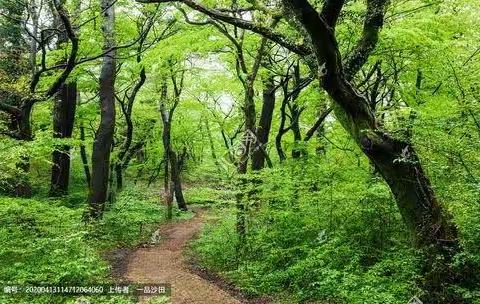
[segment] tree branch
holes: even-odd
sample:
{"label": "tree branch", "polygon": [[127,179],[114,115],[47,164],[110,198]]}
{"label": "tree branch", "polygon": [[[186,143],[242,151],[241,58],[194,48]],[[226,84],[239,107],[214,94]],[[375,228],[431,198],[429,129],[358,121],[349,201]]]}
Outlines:
{"label": "tree branch", "polygon": [[315,123],[307,132],[304,139],[304,142],[308,142],[314,134],[324,121],[327,117],[332,111],[333,110],[332,108],[328,108],[328,109],[321,113],[321,115],[320,115]]}
{"label": "tree branch", "polygon": [[271,29],[237,17],[232,16],[219,10],[206,7],[194,0],[137,0],[137,2],[144,3],[155,3],[178,2],[183,3],[191,8],[204,14],[214,19],[225,22],[243,29],[252,31],[265,37],[273,41],[291,51],[299,55],[304,56],[311,54],[313,52],[305,45],[300,45],[296,44],[281,34],[272,30]]}
{"label": "tree branch", "polygon": [[343,0],[326,0],[321,12],[321,16],[325,21],[331,28],[335,28],[336,24],[345,1]]}
{"label": "tree branch", "polygon": [[352,80],[355,75],[362,67],[365,64],[378,41],[379,36],[379,32],[383,25],[388,0],[367,0],[367,10],[364,22],[363,30],[361,39],[358,42],[353,52],[345,62],[344,65],[344,72],[348,81]]}

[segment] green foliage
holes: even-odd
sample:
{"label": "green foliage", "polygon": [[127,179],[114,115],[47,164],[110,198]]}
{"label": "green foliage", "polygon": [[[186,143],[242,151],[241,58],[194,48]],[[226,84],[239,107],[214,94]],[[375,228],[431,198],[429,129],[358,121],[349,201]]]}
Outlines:
{"label": "green foliage", "polygon": [[225,187],[219,188],[203,187],[199,187],[195,186],[197,187],[185,189],[184,194],[189,204],[208,205],[214,205],[216,209],[219,206],[231,204],[233,198],[232,191]]}
{"label": "green foliage", "polygon": [[[156,228],[165,218],[164,208],[160,206],[156,194],[141,188],[132,188],[121,193],[115,205],[110,208],[100,222],[93,224],[86,224],[83,220],[85,208],[83,195],[74,194],[59,200],[48,200],[44,198],[26,199],[1,198],[0,211],[0,244],[0,285],[51,284],[74,286],[79,285],[95,285],[112,283],[108,264],[103,259],[100,253],[121,246],[134,246],[147,241]],[[15,297],[1,296],[0,303],[76,303],[77,297],[49,296],[45,295],[30,297],[20,295]],[[133,303],[131,299],[117,296],[84,297],[95,303],[119,303],[124,304]]]}
{"label": "green foliage", "polygon": [[[422,294],[417,284],[421,274],[421,255],[412,249],[409,236],[405,229],[388,188],[369,168],[363,161],[356,163],[343,157],[338,157],[338,153],[327,153],[324,159],[314,157],[273,170],[266,170],[254,179],[262,181],[256,186],[249,186],[241,193],[253,193],[244,202],[247,206],[247,235],[244,243],[240,244],[236,230],[236,209],[231,205],[218,208],[214,222],[208,226],[193,246],[194,254],[198,256],[202,264],[221,273],[250,294],[270,294],[280,298],[287,298],[289,303],[297,303],[314,300],[334,303],[405,303],[413,296]],[[473,256],[458,256],[458,266],[472,264]],[[476,292],[464,290],[465,298],[475,298]],[[463,206],[455,210],[455,215],[462,219]],[[466,238],[476,243],[477,238],[473,235]],[[198,195],[205,195],[201,189]]]}
{"label": "green foliage", "polygon": [[1,260],[2,265],[0,277],[2,282],[15,282],[19,283],[34,282],[69,283],[87,282],[104,278],[106,266],[95,251],[84,243],[86,232],[85,225],[81,223],[82,210],[65,208],[54,201],[45,201],[2,198],[1,211]]}
{"label": "green foliage", "polygon": [[115,203],[109,209],[100,221],[93,226],[92,236],[98,242],[97,245],[107,248],[120,247],[131,247],[147,241],[158,226],[158,224],[165,220],[165,207],[160,204],[160,197],[153,192],[141,187],[132,187],[121,192],[118,196]]}
{"label": "green foliage", "polygon": [[[86,136],[84,143],[88,161],[100,118],[98,74],[102,51],[99,1],[77,7],[78,0],[65,2],[80,41],[78,62],[91,58],[75,68],[68,78],[76,81],[80,92],[72,139],[53,139],[52,117],[53,101],[43,99],[35,104],[31,119],[34,139],[21,142],[4,135],[16,130],[12,114],[2,110],[0,116],[0,193],[14,193],[16,188],[28,184],[35,195],[32,199],[0,198],[0,283],[18,283],[83,284],[109,281],[109,269],[101,254],[113,248],[139,245],[147,241],[165,215],[159,184],[165,168],[159,107],[162,82],[167,79],[169,107],[174,89],[169,77],[184,73],[182,93],[172,123],[172,146],[178,152],[187,150],[187,158],[182,168],[186,202],[212,208],[211,220],[193,246],[193,254],[202,265],[219,272],[247,292],[256,295],[270,295],[281,303],[405,303],[414,295],[420,295],[422,255],[414,250],[389,188],[341,126],[339,121],[349,122],[333,113],[309,142],[296,141],[290,131],[280,141],[288,159],[281,163],[275,152],[274,139],[280,125],[280,106],[284,93],[279,86],[267,150],[274,167],[242,178],[235,175],[236,163],[227,158],[233,147],[240,142],[244,125],[245,76],[237,59],[240,46],[246,68],[250,71],[259,49],[261,36],[227,25],[190,25],[176,6],[182,7],[191,21],[203,23],[209,18],[182,5],[166,3],[146,5],[127,0],[116,1],[116,40],[119,44],[115,85],[117,97],[130,94],[143,67],[146,71],[146,83],[139,91],[132,110],[133,144],[143,143],[132,155],[130,166],[126,169],[124,190],[109,204],[103,218],[96,223],[84,224],[87,188],[80,156],[79,125],[85,126]],[[383,94],[375,108],[380,130],[412,144],[440,202],[453,216],[464,252],[455,257],[454,264],[471,282],[469,286],[454,286],[464,298],[480,304],[480,274],[474,271],[480,263],[480,117],[479,2],[471,0],[408,0],[390,1],[378,43],[364,67],[351,82],[361,93],[371,97],[376,67],[382,78],[377,93]],[[31,40],[24,30],[25,6],[21,1],[0,0],[0,101],[3,106],[17,106],[30,95],[31,73],[29,47]],[[266,45],[267,55],[253,84],[257,123],[261,112],[263,80],[276,72],[275,86],[286,80],[287,68],[300,59],[300,78],[310,77],[309,58],[299,58],[270,42]],[[349,57],[362,33],[367,1],[346,1],[335,32],[343,59]],[[47,198],[53,149],[60,144],[71,145],[70,194],[56,200]],[[315,80],[300,92],[295,104],[300,108],[300,134],[305,134],[331,102]],[[249,11],[234,14],[269,28],[274,14],[286,16],[282,8],[269,1],[240,0],[234,4]],[[70,42],[56,48],[54,30],[45,54],[46,67],[58,65],[71,48]],[[287,18],[280,20],[274,30],[298,44],[309,43]],[[115,143],[110,160],[115,162],[126,132],[125,118],[117,103]],[[0,299],[0,303],[74,303],[77,299],[45,296],[36,298]],[[237,200],[246,207],[246,235],[244,240],[237,233]],[[41,75],[36,98],[60,74],[60,68]],[[148,16],[156,16],[142,47],[138,45],[139,32]],[[50,5],[44,5],[41,14],[41,26],[54,28]],[[205,0],[202,4],[228,11],[233,1]],[[130,298],[85,298],[98,303],[131,303]],[[194,214],[174,211],[176,219],[189,219]],[[293,150],[300,150],[304,155],[296,161],[290,157]],[[318,10],[324,1],[310,1]],[[151,303],[163,303],[165,299],[152,299]],[[37,52],[37,70],[42,56]],[[363,79],[372,71],[372,81]],[[287,117],[286,128],[293,118]]]}

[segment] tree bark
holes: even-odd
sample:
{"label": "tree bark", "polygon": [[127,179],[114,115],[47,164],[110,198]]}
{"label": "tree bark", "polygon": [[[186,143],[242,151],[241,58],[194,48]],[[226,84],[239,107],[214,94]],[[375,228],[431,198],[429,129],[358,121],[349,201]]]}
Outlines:
{"label": "tree bark", "polygon": [[293,105],[291,105],[291,115],[292,119],[291,126],[291,130],[294,136],[294,142],[292,150],[292,158],[296,159],[300,158],[300,157],[302,153],[302,149],[301,145],[302,137],[300,127],[300,122],[299,124],[301,112],[298,106],[295,101],[293,101]]}
{"label": "tree bark", "polygon": [[[302,153],[302,149],[301,145],[302,137],[300,127],[300,116],[302,112],[298,105],[296,101],[301,91],[296,89],[291,98],[291,102],[289,107],[290,111],[291,123],[291,130],[294,136],[294,142],[292,152],[292,158],[296,159],[300,158]],[[300,88],[302,83],[300,75],[300,67],[298,62],[294,67],[293,75],[294,87],[296,88]]]}
{"label": "tree bark", "polygon": [[[133,138],[133,122],[131,118],[131,110],[123,110],[125,118],[126,126],[126,130],[125,139],[120,149],[117,162],[115,163],[116,187],[119,192],[123,187],[123,174],[125,157],[127,153],[130,148]],[[133,100],[132,103],[133,105]]]}
{"label": "tree bark", "polygon": [[[181,164],[175,151],[173,150],[171,142],[171,125],[174,112],[178,104],[180,96],[180,91],[175,84],[175,94],[173,106],[168,110],[166,105],[167,95],[167,86],[165,81],[162,88],[162,93],[160,109],[163,126],[162,140],[164,148],[165,168],[165,186],[167,198],[167,206],[168,210],[171,210],[171,205],[174,194],[179,209],[184,211],[188,210],[183,194],[181,183]],[[168,186],[168,177],[170,177],[170,186]]]}
{"label": "tree bark", "polygon": [[264,81],[263,98],[263,102],[259,124],[257,130],[257,139],[256,146],[252,154],[252,169],[255,171],[263,169],[265,164],[266,156],[266,146],[268,143],[269,135],[271,128],[272,121],[275,104],[275,97],[276,87],[273,81],[273,77],[269,77]]}
{"label": "tree bark", "polygon": [[[162,139],[164,151],[164,194],[167,207],[167,218],[168,220],[172,219],[172,213],[173,205],[172,207],[174,193],[173,189],[173,185],[171,185],[171,181],[170,174],[171,176],[170,165],[170,156],[171,156],[169,152],[170,148],[170,125],[168,119],[168,113],[166,109],[164,104],[162,102],[160,110],[163,124]],[[165,96],[161,98],[163,102],[166,97],[166,84],[165,86]]]}
{"label": "tree bark", "polygon": [[91,179],[90,168],[88,162],[88,158],[85,145],[85,128],[82,121],[80,125],[80,141],[81,139],[80,150],[81,158],[83,166],[86,179],[87,187],[90,188],[91,183]]}
{"label": "tree bark", "polygon": [[188,209],[184,198],[183,193],[181,182],[181,162],[178,157],[175,151],[171,150],[170,153],[171,153],[170,157],[171,177],[172,184],[176,202],[177,202],[178,208],[183,211],[187,211]]}
{"label": "tree bark", "polygon": [[[247,173],[248,160],[250,157],[251,149],[251,145],[257,141],[256,135],[256,113],[254,97],[255,93],[254,88],[254,84],[265,52],[265,48],[268,40],[266,38],[262,38],[250,74],[245,65],[245,60],[243,56],[243,50],[237,50],[237,61],[242,67],[243,65],[242,72],[248,75],[245,81],[242,81],[244,86],[245,92],[243,109],[245,122],[245,128],[241,150],[241,157],[238,163],[237,170],[238,173],[243,174]],[[243,79],[240,75],[239,79]]]}
{"label": "tree bark", "polygon": [[[53,135],[54,139],[62,139],[71,138],[73,130],[77,98],[77,88],[75,82],[65,82],[60,87],[55,97],[55,105],[53,111]],[[63,195],[68,193],[70,170],[70,146],[63,144],[54,147],[52,154],[51,185],[49,195],[54,197]],[[61,30],[57,36],[57,48],[61,48],[68,40],[65,26],[61,22],[57,13],[61,9],[52,2],[52,13],[54,17],[54,25]],[[67,63],[68,58],[66,58],[59,63]],[[35,50],[36,46],[31,47]]]}
{"label": "tree bark", "polygon": [[283,149],[282,145],[282,141],[283,135],[287,133],[289,129],[290,128],[285,128],[286,120],[286,108],[288,101],[288,97],[286,96],[288,92],[284,89],[284,96],[280,110],[280,124],[279,129],[275,138],[275,144],[277,152],[280,162],[282,162],[286,160],[286,155]]}
{"label": "tree bark", "polygon": [[[54,138],[61,139],[71,138],[73,130],[77,98],[77,89],[75,81],[70,83],[65,83],[58,94],[54,109],[54,135],[53,133]],[[63,144],[56,147],[52,154],[52,164],[50,196],[59,196],[68,193],[69,178],[70,172],[70,146]]]}
{"label": "tree bark", "polygon": [[[95,138],[92,155],[92,181],[89,194],[90,214],[92,218],[99,218],[103,213],[108,192],[108,188],[110,157],[110,151],[112,146],[115,123],[115,95],[114,88],[116,72],[116,50],[111,50],[104,56],[100,79],[100,100],[101,120]],[[102,0],[101,5],[103,12],[103,24],[102,28],[104,39],[104,49],[107,50],[115,46],[114,28],[115,20],[114,1],[110,0]]]}
{"label": "tree bark", "polygon": [[[321,80],[322,87],[327,91],[332,98],[337,115],[344,126],[352,135],[364,152],[376,166],[390,186],[406,223],[413,233],[418,245],[423,246],[440,243],[449,243],[456,240],[456,229],[438,203],[428,180],[419,161],[416,153],[410,144],[393,138],[382,130],[377,128],[377,122],[364,96],[359,95],[348,81],[342,66],[335,36],[311,5],[305,0],[284,0],[291,7],[311,37],[319,63],[325,63],[327,73]],[[358,64],[349,64],[353,67]],[[365,55],[356,57],[364,58]]]}
{"label": "tree bark", "polygon": [[[437,277],[436,281],[431,281],[428,289],[433,293],[441,292],[441,281],[445,282],[451,279],[449,264],[453,256],[459,249],[456,227],[453,223],[449,214],[442,207],[438,201],[420,162],[416,152],[411,144],[395,138],[378,127],[378,123],[369,106],[368,101],[365,97],[358,94],[347,79],[352,79],[354,74],[359,68],[359,63],[365,62],[372,47],[366,47],[363,42],[359,43],[361,55],[353,57],[353,63],[347,64],[348,68],[346,73],[343,69],[337,42],[334,33],[307,0],[284,0],[285,4],[290,8],[308,33],[312,41],[319,66],[325,63],[326,74],[320,80],[322,86],[328,93],[332,99],[336,115],[344,127],[352,136],[365,154],[375,166],[390,187],[404,221],[411,232],[417,246],[426,250],[430,261],[426,271],[428,277]],[[386,1],[375,1],[379,6]],[[440,260],[434,257],[441,256]]]}
{"label": "tree bark", "polygon": [[[238,162],[237,172],[244,175],[247,171],[248,160],[250,156],[251,145],[253,140],[252,136],[255,136],[256,130],[255,126],[256,114],[254,96],[253,80],[249,80],[246,86],[245,91],[243,110],[245,122],[245,128],[241,146],[240,149],[241,156]],[[251,76],[247,77],[251,79]]]}

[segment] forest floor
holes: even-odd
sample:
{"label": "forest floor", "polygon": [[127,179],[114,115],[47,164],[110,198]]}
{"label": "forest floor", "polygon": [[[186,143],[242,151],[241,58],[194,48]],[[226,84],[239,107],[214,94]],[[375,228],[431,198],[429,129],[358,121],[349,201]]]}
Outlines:
{"label": "forest floor", "polygon": [[[264,299],[250,300],[245,297],[233,286],[223,280],[217,275],[199,267],[190,261],[185,255],[188,242],[194,238],[201,230],[206,220],[205,216],[208,211],[204,209],[194,209],[194,215],[191,219],[172,222],[163,225],[154,233],[154,237],[159,239],[158,243],[147,245],[135,249],[121,248],[111,253],[109,259],[112,264],[113,275],[117,280],[138,283],[171,283],[171,304],[184,304],[199,303],[211,304],[215,303],[230,304],[252,303],[260,304],[269,303]],[[139,303],[148,303],[148,297],[139,298]]]}

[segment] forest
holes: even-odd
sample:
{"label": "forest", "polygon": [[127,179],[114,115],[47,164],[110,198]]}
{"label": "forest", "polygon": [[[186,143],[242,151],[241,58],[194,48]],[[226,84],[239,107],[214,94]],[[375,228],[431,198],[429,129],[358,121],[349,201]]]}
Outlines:
{"label": "forest", "polygon": [[108,304],[185,304],[192,303],[223,304],[480,304],[480,0],[0,0],[0,304]]}

